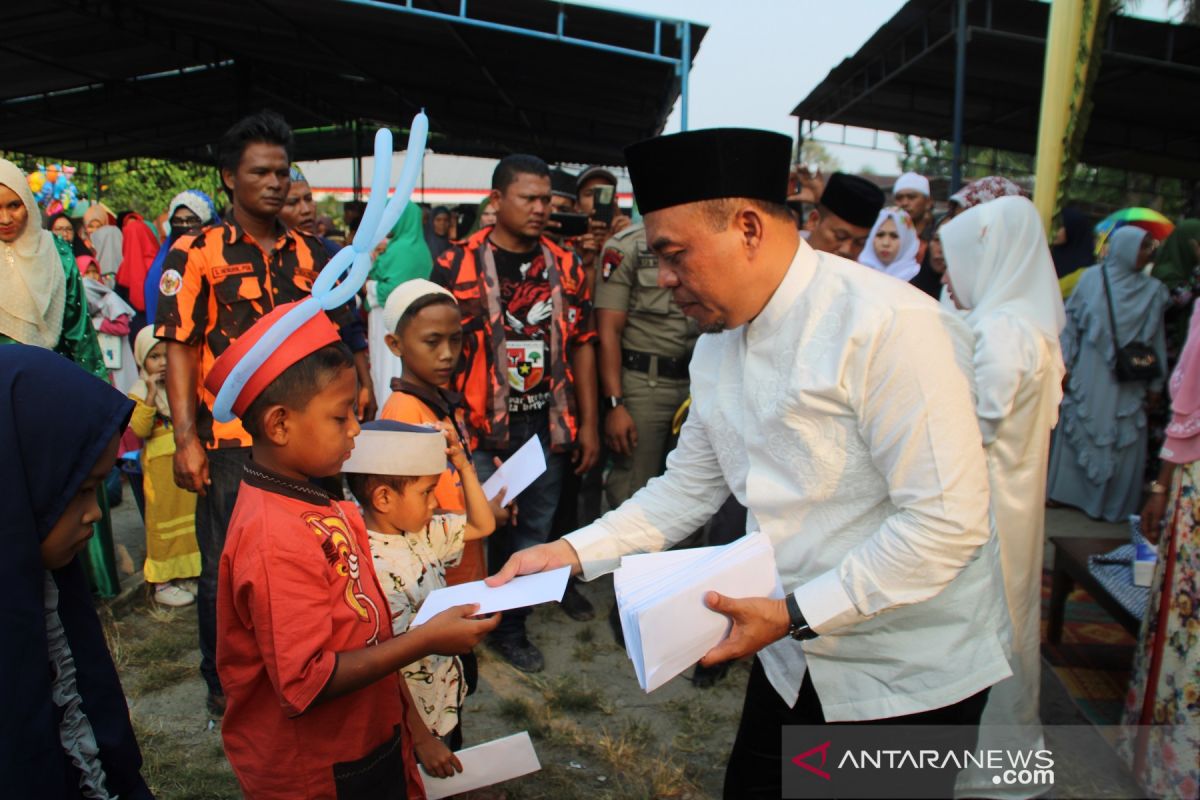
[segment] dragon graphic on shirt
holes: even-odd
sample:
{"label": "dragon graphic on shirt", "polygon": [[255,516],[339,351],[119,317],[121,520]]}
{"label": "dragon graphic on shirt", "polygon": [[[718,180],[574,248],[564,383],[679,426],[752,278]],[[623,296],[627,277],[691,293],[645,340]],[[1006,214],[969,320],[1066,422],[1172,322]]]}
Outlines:
{"label": "dragon graphic on shirt", "polygon": [[359,553],[347,523],[340,515],[328,515],[315,512],[305,512],[302,517],[304,521],[320,540],[320,545],[327,561],[338,576],[345,579],[344,598],[346,603],[364,623],[374,623],[373,631],[367,640],[367,646],[378,644],[380,629],[380,612],[372,599],[366,595],[363,589]]}

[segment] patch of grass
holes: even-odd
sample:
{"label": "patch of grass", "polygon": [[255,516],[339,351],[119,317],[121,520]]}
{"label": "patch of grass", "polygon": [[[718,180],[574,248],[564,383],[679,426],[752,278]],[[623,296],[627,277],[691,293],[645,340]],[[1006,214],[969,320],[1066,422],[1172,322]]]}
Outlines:
{"label": "patch of grass", "polygon": [[497,713],[504,719],[514,725],[529,731],[530,735],[536,738],[545,739],[552,733],[549,717],[544,708],[540,709],[534,706],[529,700],[519,697],[508,697],[500,699],[497,708]]}
{"label": "patch of grass", "polygon": [[601,692],[591,686],[585,681],[579,681],[563,676],[552,683],[548,690],[544,692],[548,705],[555,710],[570,713],[597,711],[611,714],[612,708],[605,701]]}
{"label": "patch of grass", "polygon": [[625,720],[615,732],[603,727],[600,736],[593,746],[597,753],[602,758],[614,769],[621,771],[629,770],[631,765],[645,761],[647,748],[654,739],[654,732],[648,723],[640,719],[633,718]]}
{"label": "patch of grass", "polygon": [[575,661],[582,663],[589,663],[593,661],[594,655],[594,648],[586,645],[578,644],[573,649],[572,656]]}
{"label": "patch of grass", "polygon": [[184,615],[152,610],[142,615],[140,636],[126,645],[128,666],[143,668],[160,666],[165,662],[176,662],[198,646],[195,623],[190,624]]}
{"label": "patch of grass", "polygon": [[142,670],[140,678],[132,693],[136,696],[141,696],[175,686],[196,674],[196,668],[194,664],[181,662],[163,662]]}
{"label": "patch of grass", "polygon": [[142,774],[154,795],[162,800],[236,800],[242,796],[236,779],[224,758],[223,752],[181,741],[159,728],[144,724],[135,719],[134,728],[144,760]]}

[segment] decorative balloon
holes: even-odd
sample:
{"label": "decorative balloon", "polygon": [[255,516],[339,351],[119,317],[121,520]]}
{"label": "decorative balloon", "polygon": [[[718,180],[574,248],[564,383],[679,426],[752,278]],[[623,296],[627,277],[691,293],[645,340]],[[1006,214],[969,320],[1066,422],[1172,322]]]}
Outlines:
{"label": "decorative balloon", "polygon": [[363,286],[371,267],[370,254],[396,223],[409,201],[419,176],[428,132],[428,118],[422,110],[412,121],[404,163],[393,196],[388,200],[387,193],[394,140],[390,130],[382,128],[376,133],[374,149],[374,167],[369,200],[353,242],[341,249],[321,271],[313,285],[311,296],[287,313],[259,339],[231,370],[215,399],[212,412],[217,421],[228,422],[236,418],[231,409],[246,383],[287,337],[322,310],[331,310],[349,302]]}
{"label": "decorative balloon", "polygon": [[37,169],[28,175],[29,186],[37,202],[43,206],[48,214],[52,215],[61,211],[70,211],[77,203],[79,199],[78,191],[73,181],[75,168],[70,166],[64,167],[60,164],[53,164],[48,167],[38,164]]}

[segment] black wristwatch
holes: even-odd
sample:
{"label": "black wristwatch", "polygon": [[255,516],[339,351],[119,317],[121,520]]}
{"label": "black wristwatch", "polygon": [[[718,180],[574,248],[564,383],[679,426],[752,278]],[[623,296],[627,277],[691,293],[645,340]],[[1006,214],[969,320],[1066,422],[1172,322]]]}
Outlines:
{"label": "black wristwatch", "polygon": [[794,593],[788,593],[786,599],[786,605],[789,617],[788,635],[798,641],[804,641],[816,638],[819,634],[811,628],[805,619],[800,609]]}
{"label": "black wristwatch", "polygon": [[624,401],[623,397],[615,396],[610,396],[605,398],[605,404],[610,410],[620,406],[624,405]]}

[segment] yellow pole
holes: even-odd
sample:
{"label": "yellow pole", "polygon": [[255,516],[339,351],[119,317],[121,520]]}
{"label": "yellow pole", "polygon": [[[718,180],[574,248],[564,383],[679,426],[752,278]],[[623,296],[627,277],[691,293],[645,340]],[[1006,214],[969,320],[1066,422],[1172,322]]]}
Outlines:
{"label": "yellow pole", "polygon": [[1068,119],[1071,109],[1079,51],[1084,0],[1052,0],[1046,43],[1046,54],[1036,156],[1034,201],[1048,233],[1054,214],[1063,159]]}

